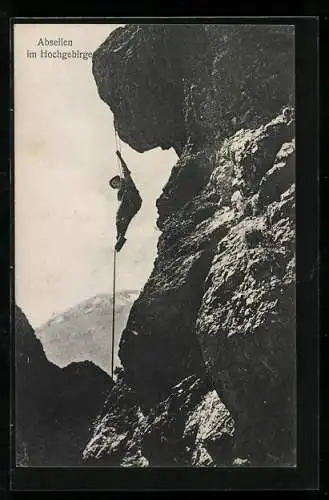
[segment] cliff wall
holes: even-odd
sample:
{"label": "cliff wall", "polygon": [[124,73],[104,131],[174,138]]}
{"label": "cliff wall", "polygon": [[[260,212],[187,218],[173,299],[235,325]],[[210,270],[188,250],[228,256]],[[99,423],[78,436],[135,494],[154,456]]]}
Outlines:
{"label": "cliff wall", "polygon": [[294,116],[294,40],[292,28],[288,26],[213,25],[131,25],[115,30],[93,55],[93,72],[99,94],[112,110],[120,138],[141,153],[154,147],[175,148],[179,158],[157,203],[160,234],[157,256],[151,276],[133,306],[121,338],[119,354],[123,370],[94,426],[94,433],[84,452],[84,460],[97,463],[146,466],[164,464],[203,465],[295,465],[295,244],[294,171],[295,167]]}

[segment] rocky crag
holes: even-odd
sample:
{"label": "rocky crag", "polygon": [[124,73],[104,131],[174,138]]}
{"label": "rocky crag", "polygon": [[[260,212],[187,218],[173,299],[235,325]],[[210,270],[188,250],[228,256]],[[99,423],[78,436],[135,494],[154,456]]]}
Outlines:
{"label": "rocky crag", "polygon": [[101,410],[107,395],[111,390],[113,383],[111,378],[107,374],[90,362],[72,363],[62,369],[50,362],[46,357],[41,343],[36,337],[26,317],[20,308],[16,307],[15,314],[15,392],[16,396],[15,415],[16,463],[20,466],[71,466],[84,465],[82,458],[82,451],[91,437],[91,422]]}
{"label": "rocky crag", "polygon": [[82,455],[87,464],[135,466],[172,465],[215,466],[238,465],[295,466],[295,236],[294,179],[295,151],[293,57],[294,31],[290,26],[208,25],[159,25],[131,25],[115,30],[93,54],[93,73],[100,96],[112,109],[120,138],[141,153],[155,147],[175,149],[179,158],[158,201],[158,226],[161,231],[153,272],[132,308],[121,338],[119,354],[123,368],[104,407],[93,424],[93,436]]}

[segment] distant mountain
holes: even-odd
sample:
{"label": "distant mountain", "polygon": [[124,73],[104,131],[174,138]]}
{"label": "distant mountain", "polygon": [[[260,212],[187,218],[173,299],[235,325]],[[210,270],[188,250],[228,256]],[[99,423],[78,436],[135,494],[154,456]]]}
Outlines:
{"label": "distant mountain", "polygon": [[[62,368],[72,362],[90,360],[110,374],[111,352],[112,318],[112,296],[108,294],[99,294],[61,313],[56,313],[42,326],[35,331],[36,337],[41,341],[48,359]],[[130,309],[139,292],[134,290],[128,290],[117,293],[116,298],[115,331],[114,354],[114,365],[119,366],[120,362],[117,354],[121,333],[126,324]]]}

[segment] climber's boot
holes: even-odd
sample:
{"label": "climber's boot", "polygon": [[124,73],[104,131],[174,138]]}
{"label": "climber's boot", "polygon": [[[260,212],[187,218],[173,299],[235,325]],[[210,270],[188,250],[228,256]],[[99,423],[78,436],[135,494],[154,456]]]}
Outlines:
{"label": "climber's boot", "polygon": [[124,245],[126,241],[126,238],[125,237],[121,235],[121,237],[120,235],[115,246],[115,249],[118,253]]}

